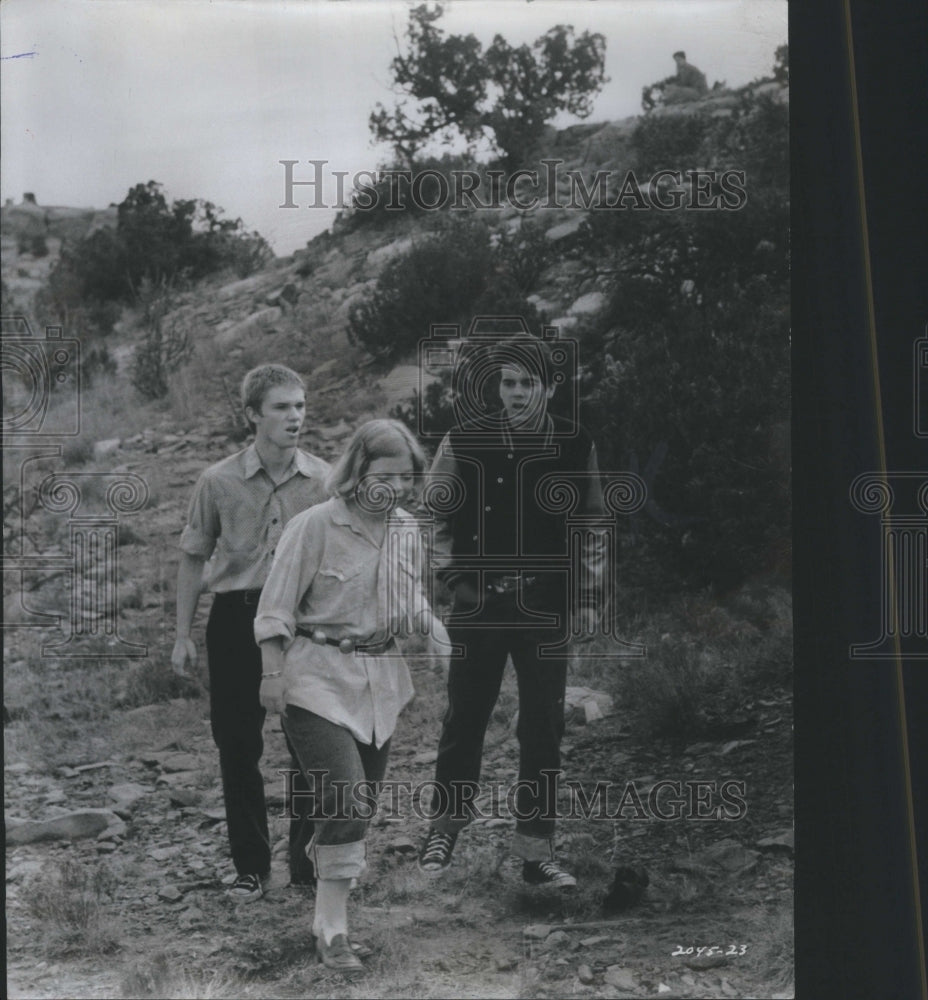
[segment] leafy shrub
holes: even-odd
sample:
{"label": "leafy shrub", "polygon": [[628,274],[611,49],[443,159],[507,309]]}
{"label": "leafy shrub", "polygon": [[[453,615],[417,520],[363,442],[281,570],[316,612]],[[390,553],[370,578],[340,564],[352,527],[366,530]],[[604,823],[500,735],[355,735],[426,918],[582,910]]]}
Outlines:
{"label": "leafy shrub", "polygon": [[146,331],[143,341],[136,349],[133,357],[130,376],[132,384],[147,399],[160,399],[167,395],[170,387],[169,378],[191,355],[193,348],[186,330],[177,317],[167,318],[173,304],[170,294],[166,291],[161,291],[148,298],[144,306],[144,319]]}
{"label": "leafy shrub", "polygon": [[21,254],[29,254],[35,258],[42,258],[48,255],[49,251],[45,235],[40,234],[36,234],[29,236],[22,235],[18,241],[18,252]]}
{"label": "leafy shrub", "polygon": [[788,142],[786,110],[774,102],[744,94],[738,112],[728,119],[643,119],[634,137],[643,172],[660,168],[685,170],[701,163],[745,170],[749,182],[747,203],[739,211],[592,213],[589,223],[590,244],[601,254],[611,254],[615,270],[611,301],[592,340],[583,382],[592,424],[597,428],[603,467],[643,470],[652,458],[648,487],[655,506],[635,521],[650,569],[663,567],[663,576],[727,589],[760,569],[769,569],[773,553],[789,540],[788,472],[771,444],[775,429],[789,420]]}
{"label": "leafy shrub", "polygon": [[499,254],[491,250],[488,230],[483,224],[452,220],[452,224],[441,228],[412,247],[409,252],[390,261],[381,273],[372,294],[352,306],[349,316],[349,336],[377,358],[386,362],[393,361],[413,350],[419,341],[429,337],[432,324],[459,323],[466,327],[474,315],[523,315],[530,324],[537,321],[537,313],[508,274]]}
{"label": "leafy shrub", "polygon": [[170,205],[157,181],[134,185],[118,208],[117,229],[101,229],[71,245],[66,245],[50,277],[50,300],[59,318],[75,308],[93,302],[131,302],[144,280],[153,283],[192,281],[228,268],[242,278],[259,269],[273,256],[268,244],[258,233],[245,231],[242,221],[222,218],[222,209],[204,200],[176,200]]}

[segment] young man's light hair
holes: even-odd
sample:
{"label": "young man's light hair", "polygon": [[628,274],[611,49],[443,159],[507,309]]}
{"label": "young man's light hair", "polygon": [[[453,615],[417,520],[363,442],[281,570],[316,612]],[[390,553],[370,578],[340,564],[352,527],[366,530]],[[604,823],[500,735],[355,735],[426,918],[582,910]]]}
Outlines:
{"label": "young man's light hair", "polygon": [[270,390],[278,386],[289,386],[298,387],[305,393],[306,387],[302,377],[295,371],[281,364],[272,363],[259,366],[251,370],[244,376],[241,387],[241,398],[243,410],[251,430],[255,431],[255,426],[246,413],[248,408],[261,412],[264,400]]}

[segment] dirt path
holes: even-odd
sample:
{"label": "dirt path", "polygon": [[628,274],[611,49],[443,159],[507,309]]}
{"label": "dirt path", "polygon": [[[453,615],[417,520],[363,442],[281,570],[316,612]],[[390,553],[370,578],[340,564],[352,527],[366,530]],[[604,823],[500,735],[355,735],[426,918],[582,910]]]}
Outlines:
{"label": "dirt path", "polygon": [[[368,873],[352,899],[355,936],[371,950],[365,982],[347,985],[312,963],[307,946],[312,904],[311,890],[287,887],[283,785],[275,769],[288,763],[276,721],[268,723],[265,769],[275,845],[275,883],[264,900],[245,906],[228,901],[221,882],[230,876],[215,757],[203,698],[181,699],[116,713],[93,729],[93,739],[74,742],[67,762],[47,769],[7,759],[7,815],[40,816],[50,803],[67,810],[112,806],[113,786],[135,786],[134,801],[116,807],[126,823],[122,833],[93,839],[23,845],[7,850],[10,997],[227,996],[593,997],[598,996],[765,997],[790,995],[792,855],[787,844],[757,846],[788,828],[791,808],[788,700],[773,691],[753,736],[677,749],[632,744],[617,715],[586,726],[571,725],[565,743],[565,770],[589,789],[603,778],[645,789],[659,778],[715,781],[728,777],[747,782],[747,813],[736,821],[578,818],[561,823],[561,852],[581,879],[580,889],[569,896],[553,896],[524,888],[507,857],[509,820],[498,818],[476,824],[462,836],[452,869],[442,881],[426,880],[415,870],[415,850],[426,824],[402,795],[398,815],[378,814],[370,836]],[[101,921],[95,941],[75,937],[71,955],[62,927],[36,918],[29,905],[30,888],[67,858],[109,874],[109,892],[97,898]],[[416,671],[419,696],[397,733],[390,777],[414,786],[430,777],[437,720],[426,720],[441,697],[441,680],[427,671]],[[617,863],[647,870],[651,882],[643,902],[623,913],[609,914],[602,905]],[[502,716],[490,731],[484,779],[512,782],[517,747]],[[704,852],[720,842],[733,841],[716,858]]]}

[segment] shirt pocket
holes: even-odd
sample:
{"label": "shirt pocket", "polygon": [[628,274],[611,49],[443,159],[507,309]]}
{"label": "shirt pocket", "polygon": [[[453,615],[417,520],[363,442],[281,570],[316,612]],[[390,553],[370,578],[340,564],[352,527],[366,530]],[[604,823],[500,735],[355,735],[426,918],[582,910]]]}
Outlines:
{"label": "shirt pocket", "polygon": [[314,619],[331,624],[357,624],[362,616],[365,602],[372,597],[367,574],[362,566],[328,564],[320,567],[313,581],[309,595],[310,609]]}
{"label": "shirt pocket", "polygon": [[214,557],[221,561],[225,567],[225,573],[229,575],[238,575],[261,566],[266,553],[258,546],[249,546],[234,548],[222,542],[221,538],[214,552]]}

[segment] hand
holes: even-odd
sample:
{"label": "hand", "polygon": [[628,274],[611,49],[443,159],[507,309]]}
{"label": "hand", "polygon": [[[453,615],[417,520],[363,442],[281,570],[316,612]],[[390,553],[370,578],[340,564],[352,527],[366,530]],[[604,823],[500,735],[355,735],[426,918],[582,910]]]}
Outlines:
{"label": "hand", "polygon": [[187,669],[188,665],[192,668],[196,666],[198,659],[198,655],[195,643],[189,636],[178,636],[175,642],[171,657],[172,669],[176,675],[187,678],[191,676]]}
{"label": "hand", "polygon": [[284,680],[282,676],[276,676],[262,679],[259,691],[260,704],[269,712],[280,714],[284,711],[285,706],[284,693]]}
{"label": "hand", "polygon": [[435,660],[433,668],[436,673],[442,673],[448,670],[452,646],[450,638],[444,625],[437,617],[432,616],[430,629],[427,638],[427,653]]}

